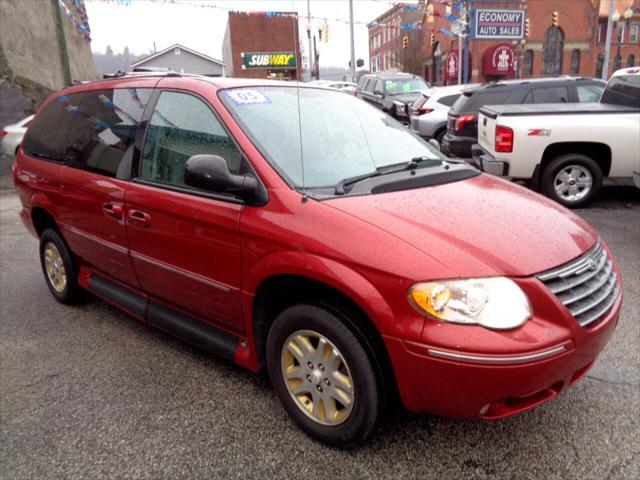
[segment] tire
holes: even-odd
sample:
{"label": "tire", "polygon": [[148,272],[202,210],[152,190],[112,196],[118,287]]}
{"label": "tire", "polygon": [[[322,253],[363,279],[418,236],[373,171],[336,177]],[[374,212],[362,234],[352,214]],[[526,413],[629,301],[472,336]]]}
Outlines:
{"label": "tire", "polygon": [[436,133],[437,134],[433,137],[439,142],[437,143],[442,144],[442,139],[446,133],[446,128],[442,130]]}
{"label": "tire", "polygon": [[[302,430],[315,439],[331,446],[342,448],[352,448],[365,442],[378,426],[384,402],[381,387],[380,375],[367,353],[368,349],[356,333],[340,315],[320,306],[305,304],[299,304],[286,309],[276,319],[270,329],[267,341],[267,366],[272,385],[285,409]],[[327,342],[323,345],[323,360],[317,355],[321,341]],[[292,375],[285,381],[286,371]]]}
{"label": "tire", "polygon": [[41,265],[45,280],[50,291],[57,301],[64,304],[73,304],[77,303],[82,299],[83,291],[77,283],[77,269],[70,251],[62,237],[53,229],[46,229],[41,235],[39,248]]}
{"label": "tire", "polygon": [[580,154],[565,154],[551,161],[542,172],[540,179],[540,188],[543,194],[568,208],[577,208],[585,205],[592,199],[602,185],[603,173],[599,165],[590,157]]}

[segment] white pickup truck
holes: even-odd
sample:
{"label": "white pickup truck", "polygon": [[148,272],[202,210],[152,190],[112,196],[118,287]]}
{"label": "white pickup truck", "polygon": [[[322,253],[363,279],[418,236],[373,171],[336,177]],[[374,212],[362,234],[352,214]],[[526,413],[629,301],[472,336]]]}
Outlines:
{"label": "white pickup truck", "polygon": [[531,180],[530,185],[559,203],[572,208],[582,206],[590,200],[600,187],[605,177],[629,180],[640,173],[640,67],[617,71],[607,85],[600,103],[574,104],[505,105],[482,107],[478,121],[478,142],[472,148],[474,163],[483,171],[516,179]]}

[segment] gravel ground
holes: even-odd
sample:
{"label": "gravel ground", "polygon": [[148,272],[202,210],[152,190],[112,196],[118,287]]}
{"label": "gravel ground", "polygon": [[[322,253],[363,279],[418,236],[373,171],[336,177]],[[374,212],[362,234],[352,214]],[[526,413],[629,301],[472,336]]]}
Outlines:
{"label": "gravel ground", "polygon": [[287,419],[265,376],[253,375],[142,324],[95,298],[76,308],[57,304],[46,289],[37,259],[37,241],[28,234],[17,217],[18,203],[7,176],[8,166],[4,160],[0,182],[0,467],[3,478],[172,478],[256,477],[431,478],[577,478],[581,479],[632,478],[640,477],[640,356],[640,191],[633,188],[608,188],[591,207],[578,212],[599,229],[620,263],[625,287],[625,302],[617,331],[595,367],[582,382],[549,403],[517,417],[497,422],[463,421],[401,412],[360,450],[345,452],[327,448],[307,438]]}

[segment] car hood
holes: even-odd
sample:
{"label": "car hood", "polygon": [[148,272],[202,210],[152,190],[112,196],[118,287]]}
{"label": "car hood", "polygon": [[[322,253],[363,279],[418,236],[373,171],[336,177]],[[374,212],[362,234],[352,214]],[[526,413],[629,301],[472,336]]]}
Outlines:
{"label": "car hood", "polygon": [[595,244],[598,234],[591,226],[572,212],[540,195],[505,180],[483,174],[471,179],[447,184],[397,192],[344,198],[328,201],[330,205],[379,228],[418,249],[449,269],[452,277],[469,277],[503,275],[514,276],[528,276],[553,268],[579,256]]}
{"label": "car hood", "polygon": [[409,104],[415,101],[421,94],[417,92],[415,93],[399,94],[395,95],[391,95],[390,98],[395,101],[399,101],[404,103]]}

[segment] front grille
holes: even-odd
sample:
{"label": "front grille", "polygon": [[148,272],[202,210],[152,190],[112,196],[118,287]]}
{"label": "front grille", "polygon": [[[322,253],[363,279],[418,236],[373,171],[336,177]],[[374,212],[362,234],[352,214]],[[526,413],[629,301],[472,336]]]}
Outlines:
{"label": "front grille", "polygon": [[620,289],[616,274],[613,270],[613,263],[599,239],[596,246],[580,257],[564,265],[538,275],[536,277],[547,286],[573,315],[581,326],[585,327],[596,322],[611,309],[620,293]]}

